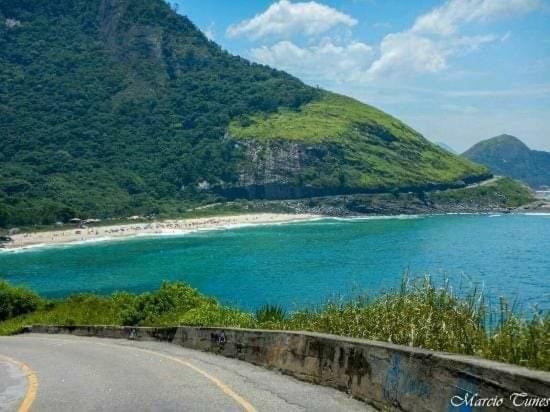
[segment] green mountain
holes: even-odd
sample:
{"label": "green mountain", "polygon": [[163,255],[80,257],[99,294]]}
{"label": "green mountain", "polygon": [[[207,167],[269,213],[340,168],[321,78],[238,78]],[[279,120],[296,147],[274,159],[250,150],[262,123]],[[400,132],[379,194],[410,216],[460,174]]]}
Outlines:
{"label": "green mountain", "polygon": [[481,142],[475,145],[462,155],[475,162],[486,165],[496,174],[508,176],[522,181],[534,188],[539,188],[545,186],[550,186],[550,153],[541,151],[532,150],[516,137],[504,134]]}
{"label": "green mountain", "polygon": [[209,40],[186,18],[177,14],[161,0],[1,0],[0,9],[0,226],[55,222],[75,216],[120,217],[135,214],[178,213],[199,202],[239,198],[286,198],[347,193],[413,190],[458,186],[487,177],[488,170],[438,148],[400,121],[366,104],[305,85],[288,74],[231,55]]}

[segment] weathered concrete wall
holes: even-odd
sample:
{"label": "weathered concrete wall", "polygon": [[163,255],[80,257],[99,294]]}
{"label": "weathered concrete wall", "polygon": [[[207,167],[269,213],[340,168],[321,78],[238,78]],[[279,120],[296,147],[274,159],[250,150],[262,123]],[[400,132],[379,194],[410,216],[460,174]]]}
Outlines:
{"label": "weathered concrete wall", "polygon": [[[161,328],[106,327],[98,326],[34,326],[26,329],[35,333],[58,333],[75,335],[144,340],[161,340],[189,348],[212,352],[277,370],[302,380],[336,388],[384,410],[415,411],[438,411],[454,410],[449,401],[455,396],[463,397],[467,394],[481,398],[502,398],[501,410],[527,411],[532,410],[548,410],[550,398],[550,373],[540,372],[471,357],[460,356],[377,342],[311,333],[265,331],[257,330],[181,327]],[[538,398],[539,407],[515,406],[509,396],[514,393],[524,393],[526,397],[516,396],[516,403],[522,403],[531,398]],[[474,410],[492,410],[492,408],[474,408]]]}

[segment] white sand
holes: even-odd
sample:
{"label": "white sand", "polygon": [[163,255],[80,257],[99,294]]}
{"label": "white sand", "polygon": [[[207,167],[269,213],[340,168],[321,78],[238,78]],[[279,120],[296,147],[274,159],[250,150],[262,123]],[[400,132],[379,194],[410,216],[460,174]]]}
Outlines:
{"label": "white sand", "polygon": [[12,236],[13,241],[5,244],[5,249],[16,249],[37,246],[42,246],[80,242],[88,242],[139,236],[170,235],[184,234],[204,230],[212,230],[252,225],[286,223],[308,220],[318,218],[318,216],[306,214],[286,214],[262,213],[231,216],[225,216],[179,220],[151,221],[153,222],[83,228],[67,228],[62,230],[26,233],[17,234]]}

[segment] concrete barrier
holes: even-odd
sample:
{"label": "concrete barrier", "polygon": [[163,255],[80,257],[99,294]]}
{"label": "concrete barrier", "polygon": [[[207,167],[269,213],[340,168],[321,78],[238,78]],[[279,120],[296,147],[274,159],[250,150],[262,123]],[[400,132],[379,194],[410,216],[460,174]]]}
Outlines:
{"label": "concrete barrier", "polygon": [[97,326],[35,326],[26,328],[27,332],[142,340],[151,340],[169,342],[188,348],[211,352],[270,368],[306,381],[339,389],[380,409],[402,411],[492,410],[495,406],[500,410],[527,411],[550,410],[550,373],[484,360],[479,358],[456,355],[378,342],[314,333],[217,328],[174,327],[152,328]]}

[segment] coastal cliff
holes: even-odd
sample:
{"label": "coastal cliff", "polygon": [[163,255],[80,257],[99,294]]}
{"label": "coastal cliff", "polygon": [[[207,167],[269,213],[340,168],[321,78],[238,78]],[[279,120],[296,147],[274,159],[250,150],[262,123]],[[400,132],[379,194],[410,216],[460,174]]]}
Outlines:
{"label": "coastal cliff", "polygon": [[366,193],[321,195],[304,198],[277,200],[272,198],[240,200],[224,204],[219,203],[201,207],[200,210],[220,213],[228,208],[233,211],[272,211],[292,213],[306,213],[329,216],[358,216],[409,215],[455,213],[502,213],[525,212],[546,212],[550,210],[548,203],[541,200],[537,201],[534,193],[527,187],[507,178],[495,178],[479,183],[463,184],[463,187],[431,188],[388,193]]}
{"label": "coastal cliff", "polygon": [[233,56],[208,39],[187,17],[180,15],[162,0],[19,0],[0,3],[0,108],[0,122],[3,126],[3,143],[0,148],[0,227],[49,225],[85,215],[103,219],[136,215],[175,216],[199,205],[242,199],[292,199],[322,196],[395,192],[418,192],[460,187],[492,176],[486,168],[450,153],[427,141],[420,133],[390,115],[354,99],[309,86],[289,74]]}

